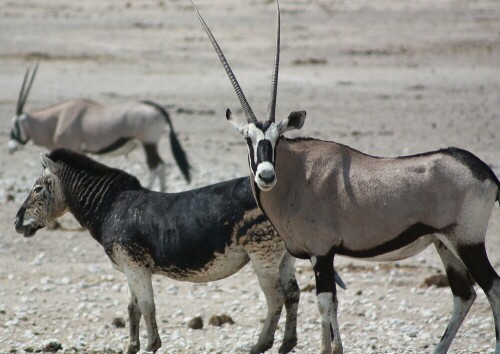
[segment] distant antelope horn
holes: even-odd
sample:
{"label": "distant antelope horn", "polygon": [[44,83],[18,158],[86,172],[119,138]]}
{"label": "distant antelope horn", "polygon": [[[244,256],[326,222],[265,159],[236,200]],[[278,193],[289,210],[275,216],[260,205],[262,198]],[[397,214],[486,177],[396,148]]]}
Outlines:
{"label": "distant antelope horn", "polygon": [[[38,60],[35,65],[34,69],[30,78],[30,80],[25,92],[23,95],[22,103],[21,104],[19,108],[21,112],[17,114],[23,113],[22,112],[23,108],[26,103],[28,96],[34,81],[34,79],[36,75],[39,63]],[[25,81],[23,82],[23,86],[24,88]],[[28,74],[29,70],[28,70],[26,74]],[[26,77],[25,75],[25,79],[26,81]]]}
{"label": "distant antelope horn", "polygon": [[231,82],[240,102],[243,109],[245,113],[248,123],[256,123],[258,122],[243,92],[224,55],[222,51],[215,38],[208,27],[193,1],[189,0],[196,11],[198,17],[213,46]]}
{"label": "distant antelope horn", "polygon": [[26,71],[18,98],[16,108],[16,115],[20,115],[22,112],[22,104],[24,93],[24,91],[27,80],[29,73],[29,67]]}
{"label": "distant antelope horn", "polygon": [[273,69],[270,99],[269,103],[268,108],[267,120],[273,122],[275,121],[275,112],[277,95],[278,79],[279,66],[280,48],[280,13],[279,0],[276,0],[277,6],[277,17],[276,40],[276,50],[275,61]]}

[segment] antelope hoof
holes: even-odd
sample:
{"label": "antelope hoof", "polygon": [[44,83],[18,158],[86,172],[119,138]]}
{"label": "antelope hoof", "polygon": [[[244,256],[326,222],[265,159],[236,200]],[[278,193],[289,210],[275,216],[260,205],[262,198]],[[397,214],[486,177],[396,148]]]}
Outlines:
{"label": "antelope hoof", "polygon": [[283,343],[280,347],[278,351],[280,353],[288,353],[292,351],[297,344],[297,338],[293,338],[285,341]]}

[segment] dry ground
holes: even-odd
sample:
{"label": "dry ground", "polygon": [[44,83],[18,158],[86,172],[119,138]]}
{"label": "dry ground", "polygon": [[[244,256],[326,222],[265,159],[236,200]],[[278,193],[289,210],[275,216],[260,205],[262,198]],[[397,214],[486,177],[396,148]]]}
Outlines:
{"label": "dry ground", "polygon": [[[500,1],[412,1],[384,0],[378,1],[282,0],[282,59],[277,114],[283,119],[291,110],[306,109],[309,116],[300,134],[344,143],[370,154],[390,156],[415,153],[454,145],[467,149],[486,161],[500,174]],[[10,121],[24,70],[39,57],[42,63],[27,106],[37,109],[72,97],[84,97],[106,102],[148,98],[168,105],[180,137],[194,166],[193,184],[185,185],[171,159],[166,134],[160,149],[169,162],[168,191],[178,191],[247,174],[245,144],[225,122],[224,113],[227,106],[238,112],[239,103],[187,0],[122,1],[0,0],[0,135],[6,144]],[[126,317],[127,290],[124,275],[112,270],[101,248],[86,232],[41,230],[34,238],[24,239],[13,230],[13,218],[40,169],[38,155],[44,149],[28,144],[24,150],[10,157],[3,146],[0,156],[0,351],[39,349],[50,337],[62,344],[64,350],[93,351],[117,351],[125,348],[128,328],[112,327],[113,317]],[[396,264],[374,264],[339,258],[337,266],[349,288],[340,292],[340,321],[346,353],[429,353],[444,331],[453,302],[448,288],[419,288],[424,278],[443,269],[433,248],[416,257]],[[235,276],[212,284],[189,284],[156,277],[154,284],[164,353],[233,352],[244,351],[255,341],[265,314],[265,301],[250,265]],[[274,2],[269,0],[198,0],[199,6],[220,42],[257,114],[265,114],[274,49]],[[477,300],[452,346],[453,353],[493,353],[494,342],[492,313],[483,293],[479,290]],[[300,300],[298,353],[314,352],[319,349],[319,318],[313,293],[304,292]],[[137,150],[126,158],[101,158],[105,163],[123,168],[145,180],[147,174],[141,151]],[[500,212],[496,205],[488,233],[488,251],[495,268],[500,271]],[[228,313],[237,324],[194,331],[186,328],[186,320],[201,314],[206,325],[211,314]],[[309,264],[300,260],[297,273],[301,288],[314,282]],[[65,224],[75,226],[71,218],[64,218]],[[282,337],[282,324],[277,335],[277,343]]]}

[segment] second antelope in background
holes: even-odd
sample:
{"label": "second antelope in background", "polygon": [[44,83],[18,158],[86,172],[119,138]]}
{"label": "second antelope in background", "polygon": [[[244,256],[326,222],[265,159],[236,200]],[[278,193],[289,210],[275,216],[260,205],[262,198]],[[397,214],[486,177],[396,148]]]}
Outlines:
{"label": "second antelope in background", "polygon": [[[26,112],[24,108],[37,71],[38,63],[30,76],[27,69],[17,102],[15,115],[12,119],[10,137],[8,145],[11,154],[30,140],[35,144],[50,149],[61,147],[84,153],[117,155],[126,154],[133,150],[139,142],[143,146],[150,173],[148,187],[150,188],[158,177],[161,191],[165,191],[165,165],[158,152],[158,143],[167,124],[170,130],[170,141],[173,155],[186,181],[190,182],[190,165],[177,137],[168,113],[161,105],[150,101],[128,101],[116,104],[104,105],[87,99],[73,99],[42,109]],[[28,85],[26,85],[28,77],[30,77]]]}

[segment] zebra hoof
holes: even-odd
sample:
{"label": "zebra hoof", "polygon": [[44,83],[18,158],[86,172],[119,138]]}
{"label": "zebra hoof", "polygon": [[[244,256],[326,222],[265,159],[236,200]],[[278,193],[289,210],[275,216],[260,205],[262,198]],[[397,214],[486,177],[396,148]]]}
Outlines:
{"label": "zebra hoof", "polygon": [[278,351],[280,353],[288,353],[292,351],[295,347],[297,344],[297,338],[295,338],[283,342]]}
{"label": "zebra hoof", "polygon": [[251,354],[258,354],[263,353],[270,349],[272,347],[273,343],[274,342],[272,342],[268,343],[260,344],[258,343],[251,348],[250,353]]}

